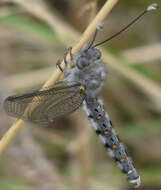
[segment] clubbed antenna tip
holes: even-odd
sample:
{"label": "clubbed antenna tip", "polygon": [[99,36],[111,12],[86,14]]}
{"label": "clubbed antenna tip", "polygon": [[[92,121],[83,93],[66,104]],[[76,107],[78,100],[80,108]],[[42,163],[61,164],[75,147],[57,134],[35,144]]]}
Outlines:
{"label": "clubbed antenna tip", "polygon": [[104,22],[100,23],[97,25],[97,29],[100,30],[102,30],[104,26],[104,23],[102,23]]}
{"label": "clubbed antenna tip", "polygon": [[[90,49],[91,47],[92,46],[92,48],[94,48],[103,44],[109,41],[119,35],[126,30],[137,21],[149,11],[154,10],[155,10],[159,7],[157,3],[152,3],[154,4],[149,5],[140,15],[135,18],[126,26],[118,32],[113,35],[105,40],[101,42],[96,44],[96,45],[93,46],[91,44]],[[100,23],[97,27],[97,28],[96,32],[98,30],[101,25]]]}
{"label": "clubbed antenna tip", "polygon": [[157,7],[159,7],[157,3],[154,3],[152,4],[147,7],[147,11],[155,10],[159,8]]}

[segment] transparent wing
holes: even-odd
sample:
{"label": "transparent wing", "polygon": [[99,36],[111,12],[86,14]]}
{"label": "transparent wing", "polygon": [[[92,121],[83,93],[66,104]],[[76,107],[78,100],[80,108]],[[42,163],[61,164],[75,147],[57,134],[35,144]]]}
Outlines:
{"label": "transparent wing", "polygon": [[20,95],[10,96],[4,101],[4,108],[8,115],[25,120],[26,120],[39,124],[43,125],[47,125],[63,115],[71,113],[77,109],[79,108],[79,107],[82,103],[84,99],[84,94],[80,87],[82,86],[78,83],[67,83],[63,81],[59,81],[61,82],[57,82],[53,88],[46,88],[42,90],[33,91],[33,92]]}

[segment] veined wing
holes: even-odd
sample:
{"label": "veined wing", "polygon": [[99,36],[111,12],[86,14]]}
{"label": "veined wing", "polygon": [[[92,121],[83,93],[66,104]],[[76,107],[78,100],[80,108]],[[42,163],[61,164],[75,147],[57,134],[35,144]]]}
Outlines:
{"label": "veined wing", "polygon": [[54,87],[50,88],[46,88],[42,90],[39,90],[24,94],[20,95],[9,96],[4,102],[4,108],[8,115],[25,120],[26,120],[42,125],[47,125],[63,115],[71,113],[80,107],[84,99],[84,91],[82,91],[81,84],[72,82],[73,83],[67,83],[63,81],[61,81],[56,83]]}

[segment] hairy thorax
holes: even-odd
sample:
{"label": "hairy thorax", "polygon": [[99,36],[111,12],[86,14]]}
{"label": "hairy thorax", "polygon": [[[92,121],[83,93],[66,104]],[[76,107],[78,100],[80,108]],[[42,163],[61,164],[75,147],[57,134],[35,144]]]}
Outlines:
{"label": "hairy thorax", "polygon": [[80,83],[85,87],[85,91],[88,95],[92,97],[96,97],[98,95],[102,88],[106,79],[106,71],[100,58],[101,58],[101,54],[99,50],[95,48],[89,48],[88,50],[89,44],[86,44],[81,50],[74,55],[72,63],[72,68],[70,71],[69,69],[65,71],[65,80],[68,82],[76,82]]}

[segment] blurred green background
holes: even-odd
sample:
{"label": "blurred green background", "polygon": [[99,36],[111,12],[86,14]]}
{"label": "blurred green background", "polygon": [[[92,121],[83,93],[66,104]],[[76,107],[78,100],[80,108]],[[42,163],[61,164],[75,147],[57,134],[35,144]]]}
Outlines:
{"label": "blurred green background", "polygon": [[[160,22],[161,18],[161,11],[159,10],[150,12],[127,31],[103,46],[103,59],[108,71],[108,79],[101,95],[104,101],[106,109],[109,114],[120,137],[126,146],[142,179],[142,184],[138,190],[161,190],[161,84],[161,26]],[[0,189],[5,190],[66,190],[70,189],[83,190],[129,190],[133,188],[127,183],[124,175],[119,170],[116,165],[106,153],[106,151],[92,129],[84,113],[80,109],[71,115],[63,117],[54,123],[52,128],[44,128],[27,123],[19,134],[0,157]],[[105,2],[105,0],[69,0],[25,0],[21,1],[15,0],[0,0],[0,100],[1,104],[0,111],[1,115],[0,120],[0,133],[1,137],[14,120],[4,113],[2,104],[5,97],[14,93],[26,91],[41,85],[50,77],[55,68],[57,59],[63,59],[63,55],[67,48],[74,45],[79,40],[79,36],[85,29]],[[108,37],[118,31],[129,22],[149,5],[154,2],[151,0],[133,1],[121,0],[115,7],[109,16],[105,21],[104,29],[98,34],[96,41],[100,41]],[[156,1],[159,5],[161,8],[161,1]]]}

